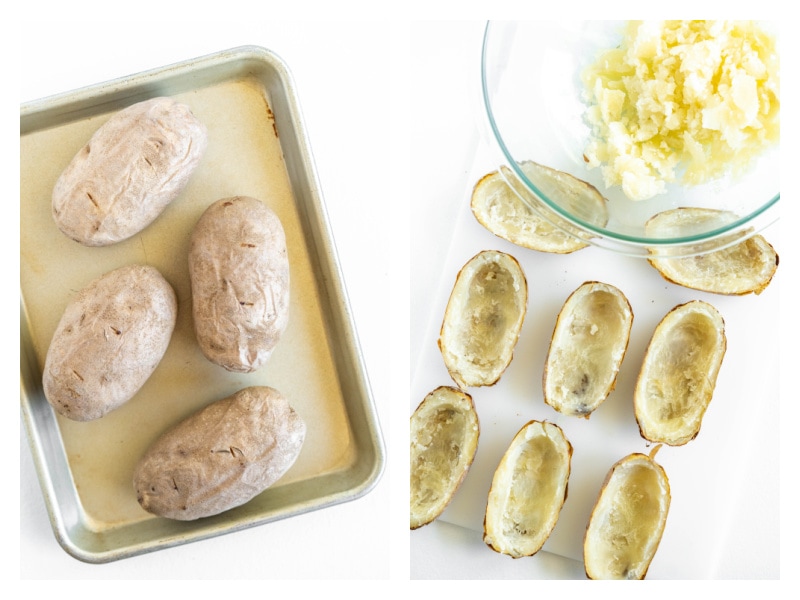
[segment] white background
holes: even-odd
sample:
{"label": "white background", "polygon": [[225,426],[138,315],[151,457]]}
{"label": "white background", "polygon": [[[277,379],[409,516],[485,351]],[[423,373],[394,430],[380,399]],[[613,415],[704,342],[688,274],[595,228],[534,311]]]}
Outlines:
{"label": "white background", "polygon": [[[139,2],[134,15],[108,15],[110,2],[82,10],[68,2],[56,10],[38,3],[19,7],[31,21],[2,23],[11,78],[20,77],[19,95],[6,88],[4,128],[7,160],[6,185],[9,204],[14,205],[16,112],[18,103],[238,45],[259,44],[277,52],[289,65],[296,83],[389,451],[388,469],[375,491],[360,500],[286,521],[109,565],[85,565],[66,555],[53,538],[11,388],[8,393],[6,415],[8,455],[14,456],[19,431],[20,497],[18,508],[13,491],[6,494],[6,515],[20,514],[19,560],[6,558],[7,578],[107,580],[124,579],[408,579],[409,537],[407,526],[407,427],[411,366],[425,326],[410,327],[409,314],[424,314],[424,294],[409,295],[409,248],[426,246],[434,256],[447,240],[435,231],[448,226],[436,217],[447,212],[463,190],[470,143],[474,142],[475,101],[460,102],[465,77],[476,77],[476,66],[467,64],[460,49],[483,28],[480,22],[413,22],[365,2],[366,11],[352,15],[381,21],[345,21],[339,3],[330,3],[326,11],[295,15],[301,20],[279,21],[257,14],[249,3],[225,2],[198,16],[198,7],[168,10]],[[795,580],[797,451],[789,427],[796,422],[796,385],[783,385],[781,409],[781,474],[781,575]],[[437,556],[438,564],[461,561],[465,570],[485,564],[485,548],[477,549],[471,532],[443,524],[440,533],[426,533],[435,543],[462,540],[462,546],[445,546]],[[785,235],[781,255],[782,307],[792,301],[797,270],[791,236]],[[791,333],[798,331],[794,311],[782,311],[781,381],[789,383],[797,361],[789,362]],[[10,280],[5,309],[8,340],[16,334],[17,286]],[[456,3],[465,10],[416,11],[422,17],[483,16],[471,3]],[[793,222],[795,191],[784,191],[784,222]],[[420,279],[436,280],[436,262],[416,263]],[[558,579],[575,573],[544,561],[543,571]],[[17,230],[12,218],[8,220],[9,253],[16,250]],[[6,382],[16,379],[16,365],[8,360]],[[783,125],[796,131],[796,119],[786,114]],[[494,573],[501,579],[510,563],[506,561]],[[6,538],[12,555],[16,554],[12,535]],[[272,594],[274,589],[261,586],[259,594]],[[125,597],[126,585],[113,588]],[[187,13],[208,21],[187,20]],[[233,589],[209,587],[223,594]],[[107,17],[116,21],[87,21]]]}

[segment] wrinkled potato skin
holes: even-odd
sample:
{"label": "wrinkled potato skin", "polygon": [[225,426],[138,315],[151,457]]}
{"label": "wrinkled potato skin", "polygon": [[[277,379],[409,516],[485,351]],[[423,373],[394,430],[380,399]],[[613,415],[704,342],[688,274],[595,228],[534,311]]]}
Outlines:
{"label": "wrinkled potato skin", "polygon": [[155,268],[143,265],[131,265],[116,269],[96,279],[86,286],[66,308],[52,338],[46,357],[43,375],[43,389],[48,401],[59,414],[76,421],[96,420],[131,399],[151,375],[167,350],[177,319],[177,299],[172,287]]}
{"label": "wrinkled potato skin", "polygon": [[135,468],[133,481],[139,503],[147,511],[158,516],[179,520],[192,520],[217,514],[245,503],[274,483],[289,469],[299,455],[305,437],[306,425],[278,391],[268,387],[249,387],[205,407],[165,433],[152,444]]}
{"label": "wrinkled potato skin", "polygon": [[58,178],[52,193],[52,212],[56,225],[68,237],[86,246],[107,246],[131,237],[152,223],[181,192],[200,161],[207,146],[207,129],[196,118],[188,107],[169,98],[158,97],[131,105],[113,116],[95,132],[89,141],[75,156]]}
{"label": "wrinkled potato skin", "polygon": [[198,343],[206,358],[232,372],[253,372],[266,363],[287,325],[289,309],[289,265],[284,231],[278,216],[260,201],[252,197],[239,196],[219,200],[210,206],[201,217],[192,232],[189,260],[194,326]]}

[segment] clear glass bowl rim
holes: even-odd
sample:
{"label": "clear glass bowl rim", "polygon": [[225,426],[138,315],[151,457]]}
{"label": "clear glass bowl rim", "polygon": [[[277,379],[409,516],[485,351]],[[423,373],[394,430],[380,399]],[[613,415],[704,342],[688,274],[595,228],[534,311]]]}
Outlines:
{"label": "clear glass bowl rim", "polygon": [[[591,234],[596,235],[624,244],[644,247],[667,246],[678,246],[710,241],[753,226],[753,222],[780,201],[780,192],[750,213],[736,219],[721,227],[698,234],[666,238],[650,238],[624,234],[589,223],[573,215],[551,200],[534,185],[524,173],[508,148],[498,127],[489,96],[486,64],[491,25],[493,21],[489,20],[485,26],[481,54],[481,89],[486,116],[495,139],[508,164],[518,179],[552,211],[575,226]],[[776,216],[763,223],[762,228],[775,220]]]}

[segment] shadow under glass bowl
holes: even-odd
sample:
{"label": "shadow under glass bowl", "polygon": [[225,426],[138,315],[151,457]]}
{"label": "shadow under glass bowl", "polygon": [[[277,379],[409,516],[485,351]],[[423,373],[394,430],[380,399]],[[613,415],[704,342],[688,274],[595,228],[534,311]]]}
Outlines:
{"label": "shadow under glass bowl", "polygon": [[[588,243],[627,255],[651,257],[655,254],[675,257],[696,255],[724,248],[754,235],[777,220],[779,205],[779,143],[761,154],[741,177],[730,176],[704,184],[691,186],[667,183],[666,192],[645,200],[632,201],[626,197],[619,186],[606,188],[600,168],[589,169],[583,155],[592,131],[583,118],[587,107],[582,98],[581,72],[595,60],[600,52],[618,46],[622,40],[624,21],[572,21],[490,22],[484,32],[481,70],[483,101],[489,129],[502,154],[500,173],[531,210],[555,226]],[[591,184],[607,199],[605,215],[581,210],[581,203],[574,198],[565,199],[529,178],[523,165],[530,160],[567,173]],[[709,218],[653,235],[644,226],[654,215],[683,206],[719,210],[719,218]]]}

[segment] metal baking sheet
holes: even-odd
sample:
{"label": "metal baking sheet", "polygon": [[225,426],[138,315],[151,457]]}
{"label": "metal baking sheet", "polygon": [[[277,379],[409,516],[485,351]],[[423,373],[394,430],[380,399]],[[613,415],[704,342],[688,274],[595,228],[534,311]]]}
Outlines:
{"label": "metal baking sheet", "polygon": [[[370,491],[381,477],[385,461],[384,443],[336,255],[335,248],[290,72],[280,58],[265,48],[244,46],[21,105],[20,119],[20,266],[21,410],[53,530],[59,543],[70,555],[85,562],[102,563],[231,532],[356,499]],[[132,485],[133,466],[151,442],[167,428],[203,406],[249,385],[269,385],[283,392],[308,425],[307,439],[298,460],[279,482],[243,506],[206,519],[186,523],[154,517],[139,507]],[[50,194],[56,178],[91,134],[115,112],[129,104],[163,94],[188,104],[209,129],[209,147],[187,187],[153,224],[134,237],[109,247],[89,249],[67,238],[56,227],[50,214]],[[187,256],[191,228],[208,205],[221,197],[247,194],[261,199],[279,215],[286,231],[291,273],[290,323],[267,365],[254,374],[234,374],[208,362],[199,351],[192,330]],[[53,411],[42,393],[41,378],[47,347],[66,304],[93,278],[133,261],[156,266],[177,291],[180,314],[169,348],[155,373],[131,401],[96,422],[69,422]]]}

